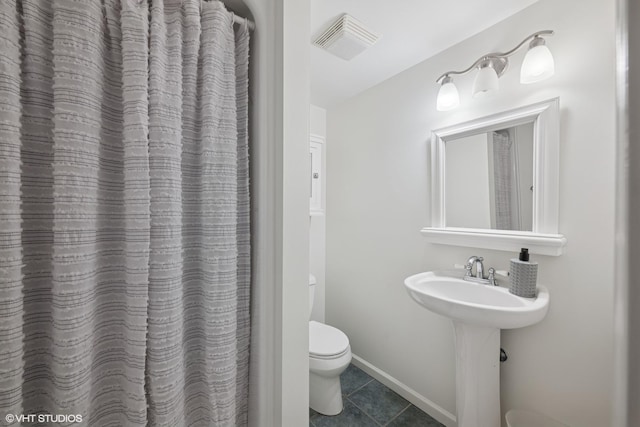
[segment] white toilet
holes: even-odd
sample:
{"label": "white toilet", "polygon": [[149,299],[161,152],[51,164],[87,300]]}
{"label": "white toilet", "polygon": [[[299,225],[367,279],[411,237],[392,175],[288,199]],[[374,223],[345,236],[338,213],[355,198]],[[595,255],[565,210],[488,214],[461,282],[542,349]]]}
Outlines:
{"label": "white toilet", "polygon": [[[352,355],[348,338],[343,332],[336,328],[314,321],[309,321],[309,383],[310,387],[309,394],[309,406],[317,412],[326,415],[338,415],[343,409],[340,375],[347,367],[351,361]],[[315,276],[309,275],[309,306],[310,314],[313,305],[316,281]]]}

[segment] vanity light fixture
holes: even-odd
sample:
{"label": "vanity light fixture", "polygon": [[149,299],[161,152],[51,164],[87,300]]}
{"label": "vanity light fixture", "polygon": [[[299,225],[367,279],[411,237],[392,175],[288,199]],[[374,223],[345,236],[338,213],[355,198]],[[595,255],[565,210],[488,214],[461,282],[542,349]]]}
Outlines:
{"label": "vanity light fixture", "polygon": [[473,97],[477,98],[498,90],[499,86],[499,77],[503,75],[509,64],[508,58],[514,54],[529,41],[529,48],[521,66],[520,83],[527,84],[538,82],[551,77],[554,73],[554,62],[552,54],[545,43],[544,36],[550,36],[555,33],[551,30],[543,30],[535,33],[526,38],[510,51],[503,53],[492,53],[482,56],[466,69],[461,71],[449,71],[441,75],[436,82],[441,84],[437,99],[437,111],[447,111],[459,106],[459,97],[457,89],[454,84],[451,75],[464,75],[474,69],[478,70],[473,86]]}

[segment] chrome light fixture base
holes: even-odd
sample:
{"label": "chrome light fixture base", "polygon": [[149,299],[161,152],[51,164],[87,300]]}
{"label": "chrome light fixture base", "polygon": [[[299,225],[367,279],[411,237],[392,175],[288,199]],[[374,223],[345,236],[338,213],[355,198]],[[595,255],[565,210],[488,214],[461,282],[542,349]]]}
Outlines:
{"label": "chrome light fixture base", "polygon": [[487,57],[479,64],[478,68],[484,68],[488,66],[494,69],[494,70],[499,78],[505,73],[508,68],[509,63],[508,58],[504,57]]}

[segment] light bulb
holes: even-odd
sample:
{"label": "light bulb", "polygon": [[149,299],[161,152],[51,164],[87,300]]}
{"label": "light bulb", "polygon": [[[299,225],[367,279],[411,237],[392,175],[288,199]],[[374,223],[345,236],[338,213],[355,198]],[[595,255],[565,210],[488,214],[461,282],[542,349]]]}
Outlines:
{"label": "light bulb", "polygon": [[441,88],[439,90],[437,97],[437,111],[446,111],[451,110],[455,108],[459,105],[459,94],[457,89],[453,82],[452,77],[446,76],[443,80]]}
{"label": "light bulb", "polygon": [[478,98],[484,96],[493,91],[497,91],[499,87],[498,76],[495,70],[489,61],[487,61],[480,66],[473,85],[473,97]]}
{"label": "light bulb", "polygon": [[542,38],[536,37],[531,43],[523,62],[521,68],[520,82],[523,84],[528,84],[538,82],[546,79],[552,76],[555,70],[553,56]]}

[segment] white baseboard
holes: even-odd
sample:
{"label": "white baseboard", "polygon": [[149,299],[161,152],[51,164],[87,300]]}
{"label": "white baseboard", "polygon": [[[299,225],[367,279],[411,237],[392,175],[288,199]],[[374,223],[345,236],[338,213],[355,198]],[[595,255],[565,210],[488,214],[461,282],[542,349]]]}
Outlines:
{"label": "white baseboard", "polygon": [[443,408],[383,371],[353,353],[352,363],[359,368],[419,408],[447,427],[457,427],[456,416]]}

